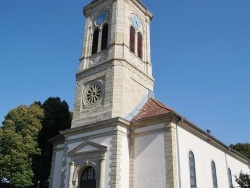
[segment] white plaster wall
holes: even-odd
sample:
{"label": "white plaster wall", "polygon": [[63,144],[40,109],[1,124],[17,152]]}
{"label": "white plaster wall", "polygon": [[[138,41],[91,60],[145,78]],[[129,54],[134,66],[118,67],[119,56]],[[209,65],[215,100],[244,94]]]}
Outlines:
{"label": "white plaster wall", "polygon": [[232,165],[231,169],[232,173],[236,171],[242,170],[248,167],[236,159],[232,158],[228,160],[225,152],[213,146],[207,142],[192,134],[180,127],[178,127],[177,130],[179,150],[180,173],[181,183],[181,187],[186,187],[190,186],[190,182],[189,159],[189,151],[193,152],[195,157],[196,175],[197,187],[202,188],[209,188],[213,186],[212,177],[211,162],[214,161],[216,166],[216,170],[218,187],[229,187],[227,168],[227,164]]}
{"label": "white plaster wall", "polygon": [[212,170],[211,165],[212,161],[214,161],[216,166],[217,181],[218,187],[229,187],[229,185],[227,179],[228,179],[227,168],[226,162],[225,153],[222,151],[203,141],[202,140],[203,154],[203,163],[205,168],[203,170],[205,171],[204,174],[206,181],[206,187],[212,186],[213,185],[212,176]]}
{"label": "white plaster wall", "polygon": [[135,151],[134,160],[134,188],[162,188],[166,187],[166,177],[165,160],[164,137],[164,132],[157,132],[159,133],[154,133],[143,135],[137,135],[135,138],[135,144],[134,153]]}
{"label": "white plaster wall", "polygon": [[239,161],[229,155],[226,155],[227,159],[227,163],[228,167],[229,168],[231,169],[231,173],[233,182],[234,187],[235,186],[238,184],[235,182],[235,177],[234,179],[235,174],[237,177],[241,171],[244,173],[249,173],[249,168],[244,164],[237,162]]}
{"label": "white plaster wall", "polygon": [[196,170],[197,180],[198,187],[203,187],[205,180],[204,176],[204,172],[203,170],[205,167],[203,163],[203,154],[202,143],[199,138],[193,136],[182,129],[178,127],[177,128],[177,132],[178,138],[177,136],[179,148],[179,157],[178,155],[179,163],[179,173],[180,171],[179,177],[181,181],[181,186],[179,187],[190,187],[190,183],[189,162],[189,151],[192,151],[194,154],[196,166]]}
{"label": "white plaster wall", "polygon": [[53,178],[53,182],[52,187],[54,188],[58,187],[58,188],[60,187],[61,179],[61,172],[62,164],[63,154],[63,150],[61,151],[57,151],[56,154],[55,158],[56,158],[54,167]]}
{"label": "white plaster wall", "polygon": [[165,127],[164,123],[159,123],[161,124],[157,124],[149,126],[138,128],[134,131],[135,133],[135,134],[148,132],[149,130],[149,132],[152,131],[162,129]]}
{"label": "white plaster wall", "polygon": [[129,139],[127,137],[123,136],[121,142],[122,147],[121,150],[121,162],[120,160],[121,168],[121,188],[128,188],[129,186]]}

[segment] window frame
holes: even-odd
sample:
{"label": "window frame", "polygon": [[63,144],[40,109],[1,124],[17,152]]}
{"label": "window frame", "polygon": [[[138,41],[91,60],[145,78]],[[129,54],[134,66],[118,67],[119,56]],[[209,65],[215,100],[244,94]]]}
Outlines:
{"label": "window frame", "polygon": [[99,15],[99,16],[104,13],[106,14],[105,19],[101,21],[103,22],[97,23],[98,16],[94,19],[92,27],[92,39],[89,40],[93,40],[88,43],[90,44],[90,46],[92,41],[92,46],[89,47],[92,49],[89,49],[90,53],[90,55],[93,55],[107,49],[109,47],[110,37],[110,20],[109,11],[105,10]]}
{"label": "window frame", "polygon": [[79,187],[81,188],[86,187],[90,187],[95,188],[97,184],[96,175],[96,171],[94,167],[92,166],[86,166],[83,171],[80,177],[80,183]]}
{"label": "window frame", "polygon": [[229,184],[229,188],[233,188],[233,182],[232,179],[233,181],[232,176],[231,170],[229,167],[228,170],[228,178]]}
{"label": "window frame", "polygon": [[96,180],[96,174],[95,169],[91,166],[87,166],[89,167],[86,167],[82,173],[81,178],[81,180]]}
{"label": "window frame", "polygon": [[129,34],[129,50],[138,57],[142,60],[143,60],[144,46],[143,48],[144,43],[143,36],[142,32],[137,28],[136,28],[132,25],[130,25]]}
{"label": "window frame", "polygon": [[214,161],[212,159],[211,164],[211,170],[212,174],[213,188],[218,188],[217,176],[216,169],[216,165]]}
{"label": "window frame", "polygon": [[189,151],[189,156],[188,154],[189,158],[189,162],[190,178],[190,187],[193,188],[197,188],[196,175],[195,159],[194,153],[191,151]]}

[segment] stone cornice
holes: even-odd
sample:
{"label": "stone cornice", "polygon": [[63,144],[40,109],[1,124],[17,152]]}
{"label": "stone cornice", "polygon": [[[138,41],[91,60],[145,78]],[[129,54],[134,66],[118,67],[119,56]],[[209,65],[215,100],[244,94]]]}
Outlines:
{"label": "stone cornice", "polygon": [[[130,0],[130,2],[134,4],[140,11],[144,12],[144,13],[148,18],[149,16],[150,21],[151,19],[152,21],[153,15],[140,1],[136,0]],[[103,3],[104,0],[95,0],[97,1],[93,1],[87,5],[83,8],[83,12],[84,16],[87,16],[89,12],[88,10],[92,9],[93,8],[94,8],[102,3]],[[113,2],[112,3],[116,1],[119,1],[117,0],[113,0]]]}
{"label": "stone cornice", "polygon": [[89,9],[90,11],[93,7],[94,8],[102,3],[104,3],[102,2],[106,0],[96,0],[94,1],[93,1],[84,7],[83,8],[83,12],[84,16],[87,16],[89,12]]}
{"label": "stone cornice", "polygon": [[145,15],[149,17],[151,21],[153,17],[153,15],[140,1],[136,0],[130,0],[130,2],[131,2],[140,10],[145,13]]}
{"label": "stone cornice", "polygon": [[[85,78],[86,77],[91,76],[89,75],[95,74],[100,71],[106,70],[108,67],[117,66],[122,66],[126,67],[132,71],[137,75],[145,80],[145,79],[152,83],[153,81],[154,83],[154,78],[147,74],[146,74],[139,69],[135,66],[133,64],[129,63],[128,59],[124,58],[113,58],[108,60],[107,60],[99,64],[94,65],[88,68],[77,72],[76,75],[77,78],[81,77],[81,76]],[[119,61],[121,63],[116,63],[115,61]]]}
{"label": "stone cornice", "polygon": [[125,127],[130,127],[130,123],[122,118],[118,117],[117,118],[113,118],[106,120],[94,123],[92,123],[78,127],[73,128],[62,131],[60,133],[64,135],[65,137],[69,135],[75,134],[77,131],[78,135],[79,133],[90,132],[92,130],[97,130],[108,127],[114,127],[118,125]]}
{"label": "stone cornice", "polygon": [[77,78],[82,75],[86,74],[88,72],[92,72],[93,74],[100,71],[105,70],[110,66],[111,66],[111,61],[112,63],[113,59],[108,59],[110,60],[107,60],[103,62],[92,66],[86,69],[84,69],[80,71],[77,72],[76,75]]}
{"label": "stone cornice", "polygon": [[161,115],[148,118],[142,119],[143,120],[133,121],[131,123],[131,127],[133,130],[137,128],[144,127],[150,125],[161,123],[164,123],[172,121],[173,115],[172,117],[173,113],[169,113],[167,114]]}

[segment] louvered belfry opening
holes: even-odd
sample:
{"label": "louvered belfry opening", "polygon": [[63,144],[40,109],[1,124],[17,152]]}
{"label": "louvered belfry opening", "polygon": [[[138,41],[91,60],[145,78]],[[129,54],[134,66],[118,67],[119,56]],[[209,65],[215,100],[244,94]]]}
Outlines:
{"label": "louvered belfry opening", "polygon": [[106,24],[103,26],[102,33],[102,39],[101,46],[101,50],[103,50],[107,48],[108,40],[108,28],[109,28],[108,24]]}
{"label": "louvered belfry opening", "polygon": [[130,30],[130,49],[134,54],[135,52],[135,30],[131,25]]}
{"label": "louvered belfry opening", "polygon": [[92,54],[93,54],[97,53],[98,47],[98,43],[99,33],[99,29],[96,29],[94,32],[93,36],[92,49]]}
{"label": "louvered belfry opening", "polygon": [[137,49],[138,57],[142,59],[143,52],[142,48],[143,42],[141,33],[138,33],[138,37],[137,41],[138,39]]}

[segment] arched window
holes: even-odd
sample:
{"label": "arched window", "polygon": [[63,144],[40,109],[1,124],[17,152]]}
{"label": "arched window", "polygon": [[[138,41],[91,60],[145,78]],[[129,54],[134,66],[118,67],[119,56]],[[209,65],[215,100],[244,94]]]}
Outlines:
{"label": "arched window", "polygon": [[195,160],[194,155],[192,151],[190,151],[189,154],[189,159],[190,175],[190,182],[191,188],[195,188],[197,187],[196,182],[196,177],[195,164]]}
{"label": "arched window", "polygon": [[99,29],[96,29],[94,32],[93,36],[92,49],[92,54],[93,54],[97,53],[98,47],[98,43],[99,33]]}
{"label": "arched window", "polygon": [[135,30],[131,25],[130,30],[130,49],[134,54],[135,52]]}
{"label": "arched window", "polygon": [[141,33],[138,33],[137,41],[138,41],[137,45],[137,49],[138,57],[141,58],[142,58],[143,50],[142,48],[143,44],[142,37]]}
{"label": "arched window", "polygon": [[216,168],[215,163],[213,160],[211,163],[212,174],[213,184],[213,188],[218,188],[217,181]]}
{"label": "arched window", "polygon": [[229,186],[231,188],[233,188],[232,177],[231,170],[232,169],[228,168],[228,172]]}
{"label": "arched window", "polygon": [[95,172],[94,168],[92,167],[87,167],[82,174],[80,182],[80,188],[96,188]]}
{"label": "arched window", "polygon": [[102,50],[106,49],[107,48],[108,40],[108,24],[105,24],[103,27],[102,34],[101,49]]}

